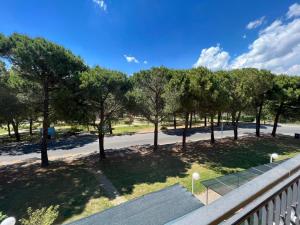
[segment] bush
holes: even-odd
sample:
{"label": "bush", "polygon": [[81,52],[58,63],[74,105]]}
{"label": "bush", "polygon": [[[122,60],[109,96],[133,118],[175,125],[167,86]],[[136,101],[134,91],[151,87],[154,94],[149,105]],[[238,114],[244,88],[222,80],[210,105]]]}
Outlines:
{"label": "bush", "polygon": [[247,122],[254,122],[255,118],[254,116],[241,116],[240,121]]}
{"label": "bush", "polygon": [[23,219],[25,218],[19,220],[22,225],[50,225],[54,224],[54,223],[57,218],[59,213],[58,210],[59,206],[58,205],[56,206],[51,206],[48,208],[44,207],[41,209],[37,209],[34,212],[30,206],[27,210],[28,217],[27,219]]}
{"label": "bush", "polygon": [[1,222],[8,217],[4,214],[4,213],[0,211],[0,222]]}

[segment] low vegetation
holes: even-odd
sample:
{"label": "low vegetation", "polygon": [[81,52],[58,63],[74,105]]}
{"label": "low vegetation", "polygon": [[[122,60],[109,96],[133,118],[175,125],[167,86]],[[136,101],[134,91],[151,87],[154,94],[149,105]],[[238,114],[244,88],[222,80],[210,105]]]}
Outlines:
{"label": "low vegetation", "polygon": [[51,225],[54,223],[58,216],[59,212],[58,210],[59,206],[51,206],[47,208],[44,207],[40,209],[33,211],[31,207],[30,206],[27,210],[27,214],[28,218],[23,218],[19,220],[22,225]]}

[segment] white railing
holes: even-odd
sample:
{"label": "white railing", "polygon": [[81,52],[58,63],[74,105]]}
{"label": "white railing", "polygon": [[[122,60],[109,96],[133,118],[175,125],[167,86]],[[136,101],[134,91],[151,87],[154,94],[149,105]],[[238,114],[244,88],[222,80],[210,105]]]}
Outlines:
{"label": "white railing", "polygon": [[227,194],[214,202],[180,218],[174,221],[169,222],[168,225],[206,225],[210,224],[214,225],[221,224],[227,225],[231,224],[258,225],[282,225],[299,224],[300,210],[300,155],[299,155],[281,164],[269,171]]}

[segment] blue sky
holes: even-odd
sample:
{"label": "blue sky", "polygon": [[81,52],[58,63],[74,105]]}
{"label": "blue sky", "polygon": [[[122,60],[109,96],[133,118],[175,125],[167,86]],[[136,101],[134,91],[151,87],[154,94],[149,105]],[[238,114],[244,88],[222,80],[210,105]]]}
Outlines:
{"label": "blue sky", "polygon": [[298,48],[300,44],[300,6],[296,1],[280,0],[165,0],[45,0],[1,0],[0,17],[0,31],[6,35],[16,32],[27,34],[33,37],[41,36],[64,46],[83,58],[88,65],[92,66],[97,64],[103,67],[119,70],[131,74],[139,70],[162,65],[174,68],[189,68],[202,65],[214,70],[250,66],[269,69],[277,73],[283,73],[300,74],[300,52]]}

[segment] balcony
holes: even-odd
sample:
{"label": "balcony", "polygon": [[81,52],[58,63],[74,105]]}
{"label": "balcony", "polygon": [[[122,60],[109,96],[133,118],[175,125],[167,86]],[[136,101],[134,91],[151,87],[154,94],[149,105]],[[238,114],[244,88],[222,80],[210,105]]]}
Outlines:
{"label": "balcony", "polygon": [[300,155],[295,157],[284,162],[272,169],[228,193],[214,202],[198,209],[188,214],[166,224],[168,225],[197,225],[220,224],[225,225],[234,224],[255,225],[282,225],[299,224],[300,210]]}

